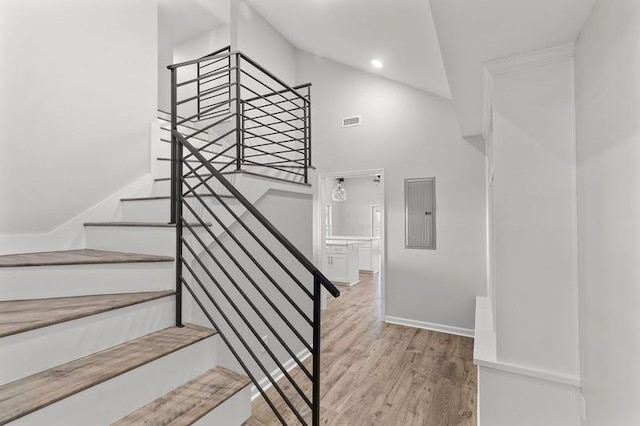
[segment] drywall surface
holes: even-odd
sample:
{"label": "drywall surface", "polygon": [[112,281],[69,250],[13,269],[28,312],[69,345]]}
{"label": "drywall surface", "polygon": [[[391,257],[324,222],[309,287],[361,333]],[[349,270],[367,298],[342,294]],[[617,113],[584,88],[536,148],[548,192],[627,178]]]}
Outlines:
{"label": "drywall surface", "polygon": [[[475,296],[486,294],[485,226],[485,163],[484,146],[475,146],[460,138],[454,109],[451,102],[425,92],[298,50],[296,75],[299,83],[311,81],[312,85],[312,101],[313,163],[321,173],[385,168],[386,221],[386,315],[399,319],[411,320],[425,326],[444,325],[473,330]],[[404,179],[436,176],[437,231],[438,235],[437,250],[404,249]],[[341,118],[362,114],[362,126],[341,128]]]}
{"label": "drywall surface", "polygon": [[[241,0],[235,0],[237,9],[235,24],[235,29],[237,36],[237,48],[283,81],[288,85],[292,85],[296,82],[295,73],[295,49],[283,36],[246,3]],[[270,85],[276,84],[270,81],[266,81]],[[280,91],[283,87],[276,87]],[[256,72],[252,68],[250,72]]]}
{"label": "drywall surface", "polygon": [[[359,236],[368,237],[372,236],[372,206],[376,205],[381,206],[380,184],[375,184],[373,176],[357,178],[346,178],[342,185],[347,192],[347,199],[343,202],[331,201],[333,220],[333,235],[340,236]],[[327,189],[327,194],[331,194],[331,192],[336,186],[337,181],[334,179],[326,179]]]}
{"label": "drywall surface", "polygon": [[578,300],[575,195],[575,140],[573,132],[573,60],[569,58],[559,62],[494,76],[493,85],[493,135],[495,176],[494,185],[494,221],[493,225],[495,265],[497,356],[500,361],[577,378],[579,374],[578,335]]}
{"label": "drywall surface", "polygon": [[7,0],[0,3],[0,126],[0,234],[33,234],[49,232],[149,172],[150,121],[154,120],[157,100],[157,5],[153,0],[93,2],[70,0],[64,2]]}
{"label": "drywall surface", "polygon": [[577,41],[575,58],[576,66],[576,84],[579,270],[580,294],[580,344],[583,393],[586,401],[586,424],[590,426],[608,425],[627,426],[640,424],[640,363],[640,318],[638,311],[640,300],[640,176],[638,169],[640,154],[640,3],[635,0],[600,0],[594,7]]}
{"label": "drywall surface", "polygon": [[575,387],[480,366],[478,370],[478,385],[479,389],[478,406],[478,411],[481,415],[478,424],[490,426],[566,426],[577,425],[578,414],[577,393]]}

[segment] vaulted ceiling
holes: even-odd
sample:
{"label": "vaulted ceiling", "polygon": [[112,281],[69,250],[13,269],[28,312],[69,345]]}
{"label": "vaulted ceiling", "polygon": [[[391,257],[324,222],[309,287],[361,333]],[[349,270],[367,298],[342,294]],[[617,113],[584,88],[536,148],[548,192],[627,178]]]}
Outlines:
{"label": "vaulted ceiling", "polygon": [[[575,41],[596,0],[244,0],[297,48],[397,81],[448,99],[453,99],[463,136],[478,135],[482,130],[483,104],[482,69],[485,62]],[[229,22],[229,0],[159,0],[162,8],[188,23],[179,27],[196,35],[201,28]],[[370,63],[373,58],[383,61],[384,67],[376,70]],[[187,37],[187,34],[174,34],[175,38]]]}
{"label": "vaulted ceiling", "polygon": [[[246,0],[249,4],[296,47],[350,66],[380,75],[446,98],[450,98],[450,92],[429,5],[428,0]],[[384,62],[383,68],[374,70],[370,61],[376,58]]]}

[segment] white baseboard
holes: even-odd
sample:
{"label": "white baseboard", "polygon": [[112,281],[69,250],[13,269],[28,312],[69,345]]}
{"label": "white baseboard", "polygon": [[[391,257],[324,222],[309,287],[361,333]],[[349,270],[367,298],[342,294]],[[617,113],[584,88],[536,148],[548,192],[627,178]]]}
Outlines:
{"label": "white baseboard", "polygon": [[[291,358],[282,365],[288,373],[293,369],[299,365],[296,362],[293,358]],[[275,368],[270,374],[273,380],[277,382],[279,380],[285,375],[279,368]],[[259,383],[262,390],[265,391],[272,387],[272,384],[268,377],[264,377]],[[308,358],[311,354],[309,350],[305,348],[305,349],[296,354],[297,359],[302,362]],[[251,388],[251,400],[254,400],[262,394],[260,392],[254,384]]]}
{"label": "white baseboard", "polygon": [[385,316],[384,322],[393,324],[418,328],[450,334],[474,338],[474,330],[452,326],[408,319],[389,316]]}

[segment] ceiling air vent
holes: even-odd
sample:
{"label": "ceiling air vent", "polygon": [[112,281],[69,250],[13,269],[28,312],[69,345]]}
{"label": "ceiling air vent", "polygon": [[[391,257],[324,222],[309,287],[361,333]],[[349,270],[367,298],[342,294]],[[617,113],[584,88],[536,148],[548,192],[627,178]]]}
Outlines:
{"label": "ceiling air vent", "polygon": [[361,125],[361,116],[357,116],[347,117],[342,119],[342,127],[350,127],[357,126]]}

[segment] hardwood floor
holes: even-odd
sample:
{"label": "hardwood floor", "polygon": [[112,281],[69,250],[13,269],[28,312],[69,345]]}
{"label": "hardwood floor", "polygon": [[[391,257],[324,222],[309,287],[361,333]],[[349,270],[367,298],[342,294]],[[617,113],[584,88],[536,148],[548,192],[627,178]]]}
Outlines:
{"label": "hardwood floor", "polygon": [[[380,290],[379,275],[362,274],[360,283],[352,287],[340,287],[342,294],[338,299],[330,299],[322,320],[322,344],[321,423],[328,425],[452,425],[469,426],[476,425],[476,393],[477,371],[473,363],[473,339],[425,330],[382,323],[380,316]],[[252,405],[252,417],[247,424],[275,425],[279,422],[262,397],[258,397]],[[276,404],[288,424],[296,424],[297,420],[271,388],[267,394]],[[295,405],[310,425],[310,412],[299,397]],[[307,391],[305,376],[297,369],[292,371],[292,377]],[[311,370],[310,358],[304,362]],[[289,388],[282,379],[283,388]]]}

